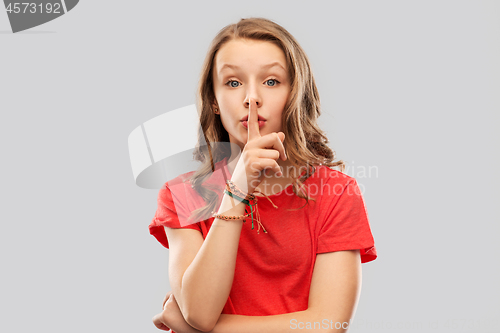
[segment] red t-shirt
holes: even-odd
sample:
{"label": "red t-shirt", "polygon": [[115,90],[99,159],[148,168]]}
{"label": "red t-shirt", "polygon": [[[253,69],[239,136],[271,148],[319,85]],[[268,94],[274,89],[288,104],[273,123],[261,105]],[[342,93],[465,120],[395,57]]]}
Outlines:
{"label": "red t-shirt", "polygon": [[[280,192],[269,197],[278,208],[277,210],[265,197],[258,197],[258,207],[261,222],[269,233],[257,232],[257,223],[254,223],[255,229],[251,231],[251,220],[247,219],[242,228],[236,262],[234,279],[231,291],[222,313],[258,316],[272,315],[307,310],[311,279],[317,254],[328,252],[359,249],[362,263],[374,260],[377,256],[364,202],[355,178],[324,166],[317,166],[316,171],[304,183],[308,191],[309,197],[317,199],[298,210],[287,210],[301,208],[307,202],[294,194],[291,184]],[[200,231],[205,239],[214,219],[213,217],[197,223],[187,224],[187,218],[193,210],[205,206],[205,202],[186,180],[195,172],[189,172],[167,182],[159,193],[157,211],[149,227],[150,232],[165,248],[169,246],[164,227],[179,228],[190,228]],[[222,198],[225,180],[231,178],[225,159],[216,164],[215,171],[206,182],[220,186],[220,198]]]}

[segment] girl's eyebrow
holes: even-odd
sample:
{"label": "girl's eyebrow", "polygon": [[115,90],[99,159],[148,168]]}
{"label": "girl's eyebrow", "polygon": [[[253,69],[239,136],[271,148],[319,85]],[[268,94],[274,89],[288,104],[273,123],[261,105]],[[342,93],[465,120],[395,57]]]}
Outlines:
{"label": "girl's eyebrow", "polygon": [[[269,64],[261,66],[262,69],[268,69],[274,67],[278,67],[282,69],[282,70],[286,72],[285,68],[278,62],[274,62]],[[220,72],[227,68],[234,69],[238,69],[241,67],[234,65],[228,64],[224,64],[219,71]]]}

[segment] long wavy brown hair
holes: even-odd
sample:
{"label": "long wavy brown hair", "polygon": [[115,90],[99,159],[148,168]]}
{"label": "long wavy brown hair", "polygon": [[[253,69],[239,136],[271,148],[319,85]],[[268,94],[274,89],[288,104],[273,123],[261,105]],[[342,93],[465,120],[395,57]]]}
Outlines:
{"label": "long wavy brown hair", "polygon": [[222,124],[220,115],[214,113],[212,108],[215,98],[213,79],[213,71],[215,59],[218,50],[227,42],[237,39],[247,39],[272,42],[284,52],[287,63],[288,74],[291,79],[291,92],[282,114],[281,126],[286,138],[284,142],[285,149],[292,165],[299,170],[306,168],[306,172],[300,177],[293,180],[293,190],[296,195],[306,200],[307,205],[313,199],[307,196],[302,190],[304,181],[312,175],[316,170],[315,166],[322,165],[330,167],[340,167],[340,171],[344,173],[345,163],[341,160],[334,162],[335,152],[327,145],[328,139],[323,131],[319,128],[317,120],[321,113],[320,104],[320,99],[308,58],[302,48],[291,34],[281,26],[270,20],[263,18],[247,18],[223,28],[212,41],[203,65],[197,93],[197,105],[200,118],[200,131],[198,135],[198,144],[193,154],[195,159],[203,164],[190,178],[191,185],[205,201],[207,205],[192,212],[191,216],[196,222],[209,218],[219,202],[219,197],[217,189],[202,183],[214,172],[214,164],[231,155],[229,144],[214,145],[210,143],[229,142],[229,136]]}

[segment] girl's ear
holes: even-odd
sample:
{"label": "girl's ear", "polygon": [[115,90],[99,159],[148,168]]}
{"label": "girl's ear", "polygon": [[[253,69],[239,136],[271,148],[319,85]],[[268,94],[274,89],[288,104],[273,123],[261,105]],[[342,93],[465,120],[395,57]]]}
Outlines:
{"label": "girl's ear", "polygon": [[220,113],[217,101],[216,102],[215,98],[212,104],[212,109],[215,114],[220,114]]}

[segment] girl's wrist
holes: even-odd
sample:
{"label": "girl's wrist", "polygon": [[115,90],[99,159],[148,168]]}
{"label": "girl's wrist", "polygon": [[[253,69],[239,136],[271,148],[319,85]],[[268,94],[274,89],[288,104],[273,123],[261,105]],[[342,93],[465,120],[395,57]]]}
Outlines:
{"label": "girl's wrist", "polygon": [[216,212],[218,213],[216,214],[222,214],[227,216],[242,215],[245,213],[246,204],[238,199],[231,196],[224,191],[224,193],[219,208]]}

